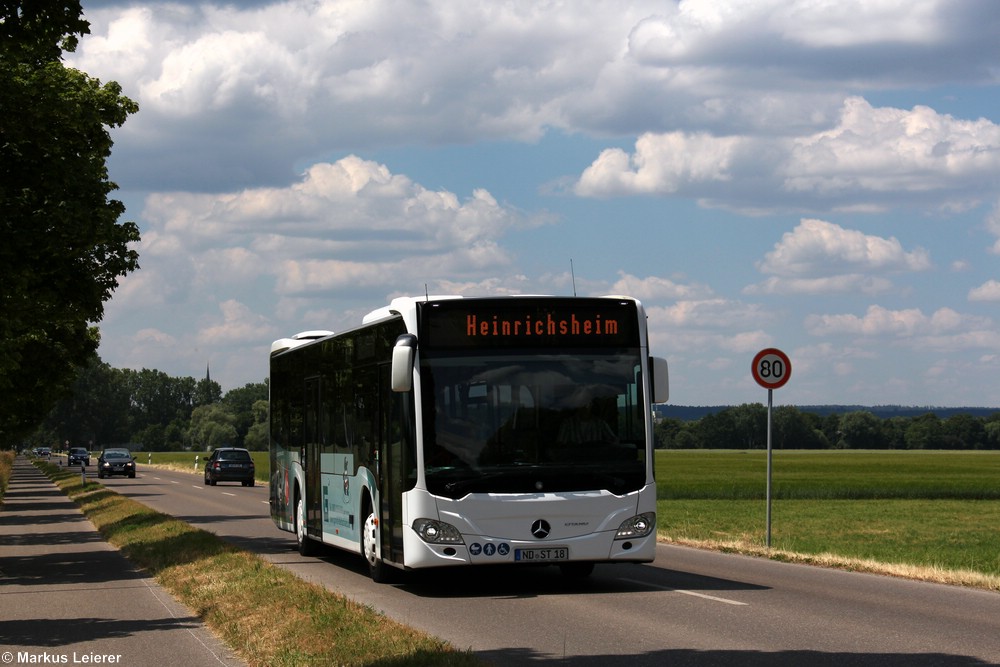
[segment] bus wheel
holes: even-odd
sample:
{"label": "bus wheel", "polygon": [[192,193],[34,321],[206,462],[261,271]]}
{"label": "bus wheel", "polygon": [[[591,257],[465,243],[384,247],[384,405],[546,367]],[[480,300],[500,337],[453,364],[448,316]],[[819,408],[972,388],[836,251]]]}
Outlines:
{"label": "bus wheel", "polygon": [[391,568],[385,565],[377,553],[377,548],[379,536],[378,522],[374,510],[372,510],[370,501],[365,501],[363,514],[366,518],[363,526],[361,544],[362,554],[368,566],[369,573],[373,581],[377,583],[388,583],[391,579]]}
{"label": "bus wheel", "polygon": [[315,551],[315,545],[306,533],[305,510],[305,506],[304,501],[301,497],[297,497],[296,506],[295,532],[299,554],[306,557],[314,555]]}
{"label": "bus wheel", "polygon": [[563,564],[559,566],[563,576],[573,579],[583,579],[590,576],[594,569],[594,563],[590,562],[572,562]]}

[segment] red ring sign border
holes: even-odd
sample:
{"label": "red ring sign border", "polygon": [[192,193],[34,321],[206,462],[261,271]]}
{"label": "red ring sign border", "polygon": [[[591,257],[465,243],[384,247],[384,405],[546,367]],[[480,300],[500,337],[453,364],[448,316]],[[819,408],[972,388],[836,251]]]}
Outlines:
{"label": "red ring sign border", "polygon": [[754,380],[761,386],[768,389],[776,389],[785,385],[790,377],[792,368],[790,360],[784,352],[776,348],[767,348],[757,353],[753,360],[751,368]]}

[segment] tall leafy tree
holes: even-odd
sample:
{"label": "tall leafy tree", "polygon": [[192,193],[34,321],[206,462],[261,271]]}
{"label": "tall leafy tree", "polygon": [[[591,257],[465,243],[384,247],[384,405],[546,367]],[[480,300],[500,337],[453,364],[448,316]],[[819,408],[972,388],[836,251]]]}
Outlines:
{"label": "tall leafy tree", "polygon": [[173,421],[178,419],[186,422],[190,417],[194,404],[196,380],[190,376],[182,377],[172,377],[161,371],[145,369],[138,371],[124,371],[128,384],[134,433],[144,433],[149,426],[165,427]]}
{"label": "tall leafy tree", "polygon": [[235,418],[228,408],[219,403],[196,407],[192,412],[189,431],[189,439],[195,449],[206,451],[223,446],[232,446],[237,434],[234,425]]}
{"label": "tall leafy tree", "polygon": [[[265,407],[265,421],[268,395],[268,384],[266,380],[261,383],[248,383],[242,387],[233,389],[226,393],[222,400],[223,404],[229,408],[236,420],[234,424],[238,434],[235,444],[243,444],[249,448],[252,447],[244,442],[253,426],[259,423],[257,411],[257,403],[263,400]],[[267,449],[267,443],[265,439],[263,448],[256,444],[254,448]]]}
{"label": "tall leafy tree", "polygon": [[772,418],[772,446],[777,449],[814,449],[827,448],[829,444],[819,427],[820,422],[819,418],[804,412],[792,406],[778,406],[773,409]]}
{"label": "tall leafy tree", "polygon": [[209,378],[205,378],[196,382],[193,398],[193,403],[195,407],[217,403],[222,399],[222,389],[219,383]]}
{"label": "tall leafy tree", "polygon": [[928,413],[924,415],[912,418],[905,432],[905,441],[908,448],[913,449],[937,449],[943,447],[942,430],[942,421],[938,416],[932,413]]}
{"label": "tall leafy tree", "polygon": [[95,354],[87,365],[81,369],[72,387],[71,394],[57,403],[42,425],[55,436],[55,442],[96,449],[129,442],[130,399],[124,373],[103,362]]}
{"label": "tall leafy tree", "polygon": [[951,449],[982,449],[986,447],[987,438],[984,421],[965,413],[961,413],[950,416],[942,424],[944,447]]}
{"label": "tall leafy tree", "polygon": [[270,442],[269,431],[269,406],[267,400],[259,400],[254,402],[252,409],[252,413],[253,423],[249,428],[244,439],[244,445],[247,449],[261,451],[267,451]]}
{"label": "tall leafy tree", "polygon": [[860,410],[846,413],[840,418],[840,439],[837,446],[850,449],[882,449],[882,434],[879,427],[879,420],[869,411]]}
{"label": "tall leafy tree", "polygon": [[99,337],[94,324],[99,322],[119,278],[138,268],[138,254],[128,245],[139,240],[139,230],[133,222],[117,222],[125,207],[108,196],[118,187],[109,180],[106,162],[112,147],[109,129],[120,126],[138,109],[115,82],[103,83],[62,63],[62,52],[75,50],[79,37],[90,32],[78,0],[0,0],[0,239],[0,397],[0,440],[16,439],[35,427],[70,387],[78,369],[86,364],[98,347]]}

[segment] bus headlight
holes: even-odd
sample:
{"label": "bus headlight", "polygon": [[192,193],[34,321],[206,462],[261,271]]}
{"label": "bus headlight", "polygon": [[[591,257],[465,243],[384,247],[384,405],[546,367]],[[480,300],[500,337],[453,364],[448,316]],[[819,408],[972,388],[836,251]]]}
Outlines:
{"label": "bus headlight", "polygon": [[645,537],[655,530],[656,522],[656,516],[654,512],[650,512],[631,517],[621,524],[614,539],[621,539],[640,538]]}
{"label": "bus headlight", "polygon": [[464,543],[460,533],[455,527],[450,524],[430,519],[416,519],[412,526],[417,535],[426,542],[434,544],[462,544]]}

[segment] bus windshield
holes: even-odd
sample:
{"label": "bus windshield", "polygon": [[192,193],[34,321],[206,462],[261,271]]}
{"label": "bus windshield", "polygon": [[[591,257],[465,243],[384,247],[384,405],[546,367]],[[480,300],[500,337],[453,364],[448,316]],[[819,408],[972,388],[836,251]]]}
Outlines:
{"label": "bus windshield", "polygon": [[420,371],[422,390],[425,476],[428,492],[456,499],[471,493],[539,493],[565,491],[606,490],[619,495],[642,488],[646,474],[645,416],[642,411],[640,350],[636,348],[552,350],[478,348],[474,350],[423,350]]}

